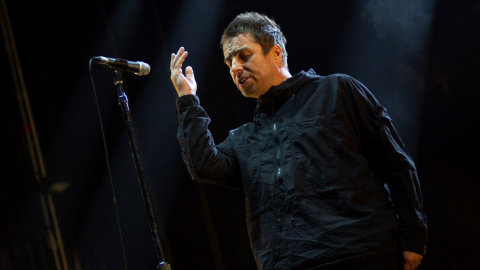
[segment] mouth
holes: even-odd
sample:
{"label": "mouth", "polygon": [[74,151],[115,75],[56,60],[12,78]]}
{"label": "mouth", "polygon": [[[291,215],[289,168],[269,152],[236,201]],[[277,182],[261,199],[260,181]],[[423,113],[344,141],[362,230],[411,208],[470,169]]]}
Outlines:
{"label": "mouth", "polygon": [[247,76],[243,76],[245,77],[240,77],[237,81],[237,82],[239,86],[243,86],[247,84],[251,78]]}

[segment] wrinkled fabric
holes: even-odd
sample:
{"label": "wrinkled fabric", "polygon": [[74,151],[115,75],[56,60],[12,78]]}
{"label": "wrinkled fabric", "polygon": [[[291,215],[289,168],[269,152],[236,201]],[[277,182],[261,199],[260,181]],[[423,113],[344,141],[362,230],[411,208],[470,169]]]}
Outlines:
{"label": "wrinkled fabric", "polygon": [[406,249],[423,255],[427,239],[427,226],[423,210],[421,192],[415,166],[397,133],[387,112],[364,85],[348,75],[338,74],[327,76],[318,76],[311,70],[297,74],[271,89],[259,98],[254,120],[230,132],[226,140],[216,146],[208,128],[210,118],[200,105],[198,97],[192,95],[180,97],[177,101],[179,127],[177,136],[182,150],[182,155],[193,180],[206,183],[212,183],[245,190],[246,216],[251,246],[259,269],[321,269],[325,266],[346,264]]}

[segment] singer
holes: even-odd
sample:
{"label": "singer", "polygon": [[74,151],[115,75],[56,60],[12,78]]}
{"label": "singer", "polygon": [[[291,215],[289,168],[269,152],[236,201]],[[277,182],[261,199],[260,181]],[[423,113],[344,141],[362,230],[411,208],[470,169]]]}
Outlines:
{"label": "singer", "polygon": [[178,93],[177,106],[179,118],[178,136],[184,160],[194,181],[245,189],[248,231],[258,269],[270,270],[275,269],[349,269],[353,270],[394,269],[417,269],[424,254],[427,238],[427,222],[423,211],[421,191],[415,165],[396,131],[386,110],[363,84],[348,75],[338,74],[327,76],[316,75],[313,70],[301,71],[292,76],[287,65],[286,39],[277,23],[262,14],[249,12],[238,15],[226,28],[221,39],[224,58],[234,83],[244,96],[258,99],[255,120],[231,131],[225,141],[215,144],[207,127],[210,121],[196,94],[197,86],[192,67],[188,66],[183,73],[182,65],[188,54],[183,47],[171,56],[170,66],[172,83]]}

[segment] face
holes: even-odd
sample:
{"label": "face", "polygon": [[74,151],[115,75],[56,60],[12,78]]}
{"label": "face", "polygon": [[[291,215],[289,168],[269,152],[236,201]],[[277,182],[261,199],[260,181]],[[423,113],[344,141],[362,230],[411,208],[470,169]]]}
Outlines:
{"label": "face", "polygon": [[281,62],[281,48],[278,52],[279,46],[274,46],[265,56],[261,46],[252,39],[251,34],[246,34],[241,34],[228,40],[224,43],[223,50],[225,62],[229,68],[233,80],[237,87],[245,97],[250,97],[257,98],[269,90],[271,86],[277,85],[282,81],[278,82],[278,58]]}

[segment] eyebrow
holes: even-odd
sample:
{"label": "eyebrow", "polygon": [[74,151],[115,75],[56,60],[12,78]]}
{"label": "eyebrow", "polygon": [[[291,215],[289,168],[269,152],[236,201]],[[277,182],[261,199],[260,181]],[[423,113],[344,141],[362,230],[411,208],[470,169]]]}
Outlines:
{"label": "eyebrow", "polygon": [[224,58],[224,62],[226,63],[234,56],[247,49],[249,48],[247,47],[249,46],[245,45],[241,47],[236,49],[231,52]]}

